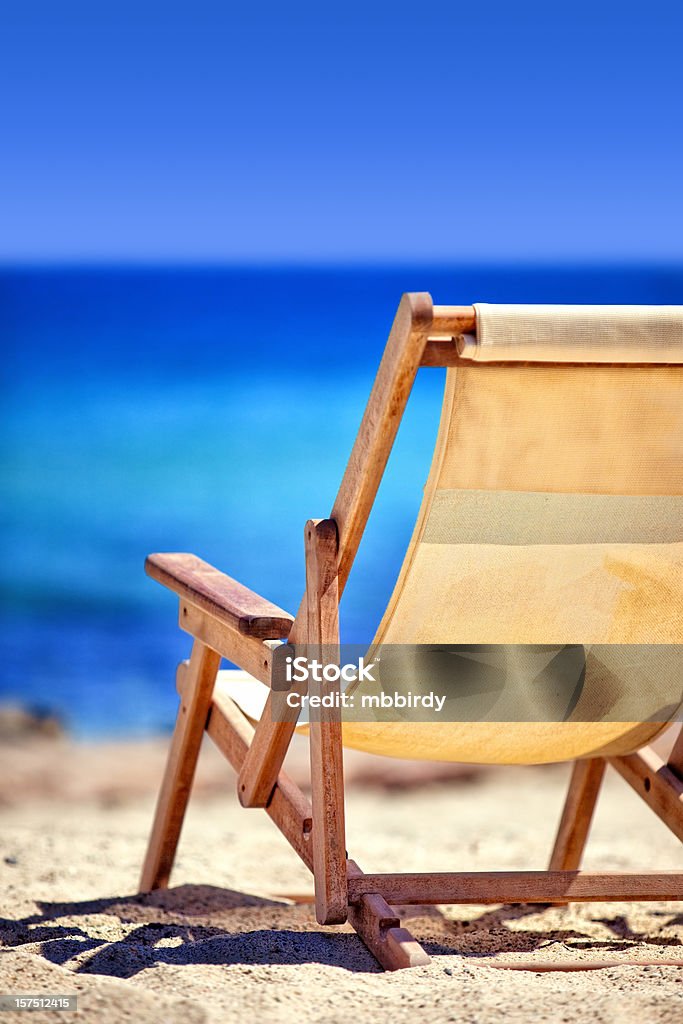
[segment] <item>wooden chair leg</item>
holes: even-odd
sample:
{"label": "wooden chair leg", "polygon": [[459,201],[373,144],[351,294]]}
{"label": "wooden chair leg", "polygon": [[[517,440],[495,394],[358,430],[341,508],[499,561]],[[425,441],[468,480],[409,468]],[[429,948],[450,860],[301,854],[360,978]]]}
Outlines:
{"label": "wooden chair leg", "polygon": [[[385,970],[394,970],[430,964],[430,957],[406,928],[401,927],[399,918],[381,895],[374,893],[363,896],[357,904],[349,906],[348,917],[349,921],[359,936]],[[353,861],[349,861],[349,876],[357,877],[363,873]]]}
{"label": "wooden chair leg", "polygon": [[[347,893],[343,771],[342,727],[339,709],[321,709],[311,715],[309,731],[310,735],[313,865],[315,888],[316,917],[320,924],[343,923],[347,918]],[[339,643],[337,559],[338,541],[336,525],[332,520],[311,521],[306,524],[305,535],[307,599],[307,629],[309,649],[329,655],[330,647],[337,648]],[[323,693],[323,685],[309,683],[309,694]]]}
{"label": "wooden chair leg", "polygon": [[349,920],[359,936],[385,970],[395,970],[429,964],[430,958],[423,948],[406,928],[400,926],[400,921],[380,894],[371,894],[362,897],[358,905],[349,908]]}
{"label": "wooden chair leg", "polygon": [[167,887],[172,868],[186,810],[221,657],[217,652],[195,639],[189,664],[184,670],[180,703],[175,728],[157,804],[156,811],[140,881],[140,892]]}
{"label": "wooden chair leg", "polygon": [[310,744],[312,821],[313,859],[314,868],[316,917],[320,924],[343,923],[347,918],[347,899],[343,775],[341,728],[339,723],[320,721],[311,723]]}
{"label": "wooden chair leg", "polygon": [[579,868],[590,828],[595,807],[605,769],[605,762],[602,757],[575,762],[563,811],[549,865],[550,871],[571,871]]}

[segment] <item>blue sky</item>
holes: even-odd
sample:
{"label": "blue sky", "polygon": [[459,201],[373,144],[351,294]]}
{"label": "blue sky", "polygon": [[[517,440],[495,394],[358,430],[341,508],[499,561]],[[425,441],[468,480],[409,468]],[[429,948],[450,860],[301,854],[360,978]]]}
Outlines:
{"label": "blue sky", "polygon": [[493,2],[445,3],[245,3],[41,0],[3,0],[0,12],[0,260],[441,261],[683,259],[682,3],[651,1],[646,4]]}

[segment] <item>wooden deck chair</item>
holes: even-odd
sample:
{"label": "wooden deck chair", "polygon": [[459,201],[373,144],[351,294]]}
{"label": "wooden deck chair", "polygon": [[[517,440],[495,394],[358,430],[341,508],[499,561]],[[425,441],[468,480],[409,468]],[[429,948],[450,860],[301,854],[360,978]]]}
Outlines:
{"label": "wooden deck chair", "polygon": [[[188,554],[155,554],[147,560],[147,573],[180,596],[180,627],[193,637],[192,657],[178,669],[180,706],[140,885],[145,892],[168,884],[204,729],[238,772],[238,796],[244,807],[263,807],[313,874],[317,920],[324,924],[349,921],[383,967],[393,969],[426,963],[429,959],[391,907],[406,904],[481,904],[682,899],[683,872],[591,873],[578,870],[606,763],[612,765],[677,836],[683,840],[683,741],[677,741],[667,763],[648,745],[678,712],[680,694],[662,715],[662,694],[652,693],[652,714],[621,722],[609,717],[551,722],[340,722],[334,711],[310,725],[311,802],[281,768],[298,719],[294,709],[286,721],[273,720],[271,689],[258,722],[252,724],[232,697],[253,680],[270,685],[275,641],[337,645],[339,604],[418,368],[447,367],[445,394],[435,454],[413,537],[377,637],[383,642],[421,644],[681,644],[683,635],[683,307],[433,306],[429,294],[403,296],[331,516],[305,526],[306,593],[295,618],[198,559]],[[412,873],[366,873],[346,855],[342,744],[398,757],[507,764],[571,761],[575,764],[548,871]],[[221,657],[241,667],[229,686],[215,685]]]}

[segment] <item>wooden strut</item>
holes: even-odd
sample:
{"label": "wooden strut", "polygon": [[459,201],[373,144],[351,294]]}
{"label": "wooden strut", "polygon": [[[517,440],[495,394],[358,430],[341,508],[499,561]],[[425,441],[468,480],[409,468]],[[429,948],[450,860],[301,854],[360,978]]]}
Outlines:
{"label": "wooden strut", "polygon": [[594,758],[575,762],[563,811],[549,865],[549,871],[571,871],[579,868],[583,852],[588,836],[596,803],[606,766],[604,759]]}
{"label": "wooden strut", "polygon": [[[330,518],[335,521],[338,533],[338,596],[342,594],[368,518],[433,325],[433,309],[430,295],[419,293],[402,298]],[[290,719],[275,721],[272,696],[269,695],[252,744],[248,752],[238,780],[238,794],[243,806],[265,806],[273,789],[298,720],[299,710],[292,709]],[[290,643],[301,642],[308,620],[305,596],[289,634]]]}

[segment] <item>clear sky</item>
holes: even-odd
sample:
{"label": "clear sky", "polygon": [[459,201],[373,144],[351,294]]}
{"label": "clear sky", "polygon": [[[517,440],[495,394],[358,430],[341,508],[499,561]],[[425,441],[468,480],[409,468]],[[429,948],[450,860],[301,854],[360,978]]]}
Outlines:
{"label": "clear sky", "polygon": [[211,2],[207,0],[2,0],[0,7],[0,259],[305,261],[574,259],[683,260],[683,3],[678,2],[525,2],[417,2]]}

